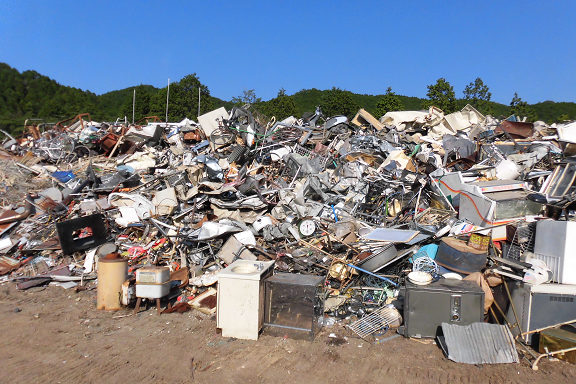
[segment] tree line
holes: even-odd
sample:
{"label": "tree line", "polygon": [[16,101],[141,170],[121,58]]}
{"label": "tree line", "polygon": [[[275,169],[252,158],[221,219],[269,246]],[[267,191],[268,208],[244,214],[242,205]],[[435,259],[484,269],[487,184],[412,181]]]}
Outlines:
{"label": "tree line", "polygon": [[[261,113],[269,117],[274,116],[279,120],[291,115],[299,117],[304,113],[314,111],[319,104],[326,116],[343,115],[351,117],[362,107],[378,118],[390,111],[426,109],[433,104],[447,114],[458,110],[469,103],[482,113],[505,118],[513,113],[530,121],[540,119],[550,123],[576,119],[576,103],[569,102],[557,103],[549,101],[529,106],[516,92],[508,106],[493,102],[488,86],[479,77],[467,85],[462,92],[463,98],[457,98],[453,86],[443,77],[427,87],[426,99],[397,95],[389,86],[383,95],[362,95],[334,87],[328,90],[304,89],[289,96],[282,87],[272,100],[264,101],[258,97],[254,89],[247,89],[230,101],[225,101],[211,95],[207,85],[202,84],[199,77],[194,73],[170,84],[168,116],[169,121],[179,121],[186,117],[196,120],[200,100],[200,115],[221,106],[228,108],[249,103]],[[156,115],[165,120],[168,87],[158,88],[148,85],[140,85],[99,95],[76,88],[60,85],[55,81],[34,71],[20,72],[4,63],[0,63],[0,128],[17,133],[22,130],[25,118],[42,118],[47,122],[54,122],[88,112],[94,121],[113,121],[126,116],[131,122],[134,90],[136,94],[134,120]]]}

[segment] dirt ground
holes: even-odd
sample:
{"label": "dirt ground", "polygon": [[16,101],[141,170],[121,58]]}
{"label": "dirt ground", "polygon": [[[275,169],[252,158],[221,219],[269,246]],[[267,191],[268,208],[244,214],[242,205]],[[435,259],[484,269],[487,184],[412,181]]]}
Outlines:
{"label": "dirt ground", "polygon": [[[448,361],[436,345],[399,337],[376,345],[353,337],[344,327],[336,326],[323,330],[313,342],[263,335],[256,342],[224,338],[217,332],[215,319],[196,311],[158,316],[153,308],[134,316],[130,310],[111,312],[95,310],[96,291],[75,292],[58,287],[41,287],[18,292],[13,284],[5,283],[0,287],[0,382],[5,383],[221,383],[268,383],[272,382],[311,383],[341,382],[348,383],[399,382],[406,383],[572,383],[576,383],[576,365],[558,361],[542,360],[539,371],[533,371],[524,359],[518,364],[474,366]],[[329,333],[336,333],[340,338],[330,338]]]}

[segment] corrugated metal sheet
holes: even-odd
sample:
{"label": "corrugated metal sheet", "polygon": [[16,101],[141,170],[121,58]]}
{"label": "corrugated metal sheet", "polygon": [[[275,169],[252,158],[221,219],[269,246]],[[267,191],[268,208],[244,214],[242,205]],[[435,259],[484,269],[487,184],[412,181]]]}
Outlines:
{"label": "corrugated metal sheet", "polygon": [[456,362],[471,364],[485,364],[514,363],[518,363],[518,355],[515,346],[513,336],[507,327],[502,325],[483,323],[475,323],[465,326],[453,325],[442,322],[442,327],[448,358]]}

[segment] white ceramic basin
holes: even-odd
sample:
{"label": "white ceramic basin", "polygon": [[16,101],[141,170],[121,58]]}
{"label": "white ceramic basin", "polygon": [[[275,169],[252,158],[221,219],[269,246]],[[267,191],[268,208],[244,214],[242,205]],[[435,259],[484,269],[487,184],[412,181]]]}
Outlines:
{"label": "white ceramic basin", "polygon": [[253,265],[242,265],[232,268],[231,272],[239,274],[249,274],[254,273],[258,271],[257,267]]}

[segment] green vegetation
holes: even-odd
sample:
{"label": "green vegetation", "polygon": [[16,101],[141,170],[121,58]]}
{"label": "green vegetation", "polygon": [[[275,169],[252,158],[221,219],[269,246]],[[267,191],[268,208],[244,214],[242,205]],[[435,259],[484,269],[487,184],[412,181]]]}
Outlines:
{"label": "green vegetation", "polygon": [[378,102],[375,108],[372,113],[378,119],[390,111],[401,111],[405,110],[405,109],[398,96],[393,92],[391,87],[388,87],[385,94]]}
{"label": "green vegetation", "polygon": [[[136,89],[136,100],[137,104],[136,108],[142,109],[142,106],[139,102],[141,97],[148,98],[144,95],[152,96],[158,93],[158,89],[150,85],[141,85],[140,86],[127,88],[121,90],[109,92],[98,97],[99,105],[102,110],[106,111],[107,116],[115,117],[127,117],[129,121],[131,121],[132,113],[132,100],[134,89]],[[130,105],[129,114],[124,111],[126,102]]]}
{"label": "green vegetation", "polygon": [[463,94],[466,101],[480,112],[486,115],[493,115],[493,112],[490,108],[489,102],[491,98],[491,92],[489,92],[488,86],[484,84],[481,78],[476,78],[476,80],[465,87]]}
{"label": "green vegetation", "polygon": [[285,91],[282,87],[278,93],[277,97],[267,102],[260,108],[261,112],[268,116],[275,116],[278,121],[282,120],[290,116],[298,116],[298,109],[293,96],[286,95]]}
{"label": "green vegetation", "polygon": [[231,101],[234,105],[235,106],[240,107],[246,104],[250,104],[255,105],[262,102],[261,98],[257,97],[254,89],[250,89],[252,90],[244,90],[242,95],[237,97],[233,97]]}
{"label": "green vegetation", "polygon": [[521,99],[516,92],[510,104],[511,109],[510,113],[520,118],[527,117],[527,121],[533,121],[537,120],[537,116],[535,112],[530,108],[528,106],[527,102],[521,100]]}
{"label": "green vegetation", "polygon": [[[516,93],[509,106],[493,102],[488,88],[479,77],[463,89],[464,98],[457,100],[452,86],[443,78],[428,87],[427,99],[394,94],[390,88],[383,94],[377,95],[355,94],[349,91],[333,88],[329,90],[305,89],[288,96],[282,88],[277,97],[266,102],[257,97],[254,90],[245,90],[244,94],[230,101],[221,100],[211,95],[207,86],[202,84],[196,74],[191,74],[170,85],[169,121],[177,121],[186,117],[197,120],[198,88],[201,95],[201,114],[219,107],[230,109],[236,104],[251,102],[255,108],[266,115],[282,119],[290,115],[300,117],[305,112],[313,112],[317,105],[321,105],[326,116],[341,114],[351,117],[361,107],[372,113],[378,118],[380,113],[396,109],[417,110],[433,104],[448,113],[458,110],[468,103],[477,107],[480,111],[501,118],[515,113],[530,120],[540,119],[550,124],[567,120],[576,120],[576,103],[546,101],[528,106]],[[23,123],[28,118],[42,118],[46,122],[55,122],[73,117],[81,113],[89,113],[94,121],[114,121],[118,118],[132,120],[132,100],[134,89],[136,89],[136,120],[144,116],[157,115],[164,121],[167,87],[159,89],[150,85],[141,84],[137,86],[114,91],[101,95],[75,88],[61,85],[55,81],[34,71],[20,72],[4,63],[0,63],[0,128],[18,135],[23,129]]]}
{"label": "green vegetation", "polygon": [[422,109],[428,109],[431,105],[441,109],[446,114],[448,114],[456,111],[457,107],[455,93],[452,85],[443,78],[439,78],[435,84],[427,86],[428,90],[427,95],[429,99],[422,102]]}
{"label": "green vegetation", "polygon": [[77,114],[79,110],[90,111],[96,119],[105,117],[100,113],[97,96],[91,92],[69,87],[62,86],[55,81],[34,71],[25,71],[21,73],[4,63],[0,63],[0,128],[17,133],[17,127],[21,129],[25,119],[30,118],[44,117],[54,122]]}
{"label": "green vegetation", "polygon": [[322,96],[320,104],[322,107],[323,113],[327,116],[344,115],[350,118],[356,114],[360,107],[353,99],[350,91],[341,90],[340,88],[333,87],[332,89],[324,93]]}

